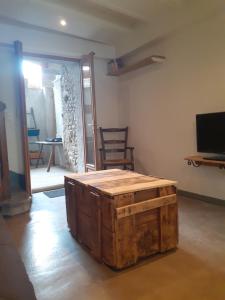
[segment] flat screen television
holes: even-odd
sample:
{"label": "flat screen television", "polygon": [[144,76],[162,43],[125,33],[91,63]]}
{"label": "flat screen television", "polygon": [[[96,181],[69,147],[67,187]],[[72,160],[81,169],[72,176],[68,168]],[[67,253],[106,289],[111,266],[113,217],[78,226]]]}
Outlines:
{"label": "flat screen television", "polygon": [[219,113],[214,113],[200,114],[196,115],[197,142],[197,152],[211,153],[224,154],[225,152],[225,112],[217,112]]}

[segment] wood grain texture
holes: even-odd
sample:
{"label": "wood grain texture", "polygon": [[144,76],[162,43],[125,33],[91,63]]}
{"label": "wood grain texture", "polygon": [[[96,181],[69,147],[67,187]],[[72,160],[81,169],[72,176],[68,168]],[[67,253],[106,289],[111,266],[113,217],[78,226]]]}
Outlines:
{"label": "wood grain texture", "polygon": [[[98,261],[102,261],[113,268],[122,269],[137,263],[139,259],[159,252],[163,252],[176,247],[178,240],[177,206],[176,193],[176,189],[172,181],[145,176],[137,173],[119,170],[108,170],[84,174],[73,175],[65,178],[68,223],[72,233],[77,239]],[[109,188],[110,190],[119,189],[119,193],[108,193]]]}
{"label": "wood grain texture", "polygon": [[225,161],[211,160],[205,159],[201,156],[195,155],[197,156],[189,156],[184,158],[184,160],[188,161],[189,162],[196,162],[199,166],[201,165],[210,166],[214,167],[225,168]]}
{"label": "wood grain texture", "polygon": [[176,185],[176,182],[174,181],[147,176],[140,174],[134,172],[116,169],[112,169],[110,170],[106,170],[88,173],[72,175],[67,176],[67,178],[76,180],[82,184],[88,185],[98,190],[103,193],[111,196],[144,190],[167,186]]}
{"label": "wood grain texture", "polygon": [[173,203],[176,203],[176,195],[168,195],[170,196],[166,196],[153,199],[146,200],[142,202],[136,203],[132,205],[129,205],[119,208],[116,209],[116,218],[119,219],[130,216],[150,210],[159,207],[166,206]]}

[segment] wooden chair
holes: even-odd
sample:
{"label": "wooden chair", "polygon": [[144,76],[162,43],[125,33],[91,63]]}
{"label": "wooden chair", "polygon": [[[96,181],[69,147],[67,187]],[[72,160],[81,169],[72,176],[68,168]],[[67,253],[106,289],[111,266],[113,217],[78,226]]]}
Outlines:
{"label": "wooden chair", "polygon": [[[124,128],[104,128],[104,129],[100,127],[100,133],[102,148],[98,149],[100,150],[101,158],[101,163],[102,169],[106,169],[109,167],[123,166],[123,169],[127,169],[134,170],[134,157],[133,155],[134,147],[129,147],[127,146],[128,136],[128,127]],[[116,135],[123,135],[123,139],[105,139],[105,134],[110,135],[111,134]],[[113,153],[120,153],[122,157],[118,157],[114,159],[111,158],[113,157],[108,158],[107,156]],[[129,157],[128,154],[128,150],[129,152]]]}

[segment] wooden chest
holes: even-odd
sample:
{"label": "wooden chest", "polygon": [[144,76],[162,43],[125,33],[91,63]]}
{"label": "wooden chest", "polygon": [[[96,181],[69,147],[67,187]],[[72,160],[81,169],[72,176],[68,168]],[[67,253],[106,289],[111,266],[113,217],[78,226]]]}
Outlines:
{"label": "wooden chest", "polygon": [[85,246],[88,250],[95,258],[116,269],[121,269],[133,265],[140,259],[156,253],[164,252],[177,246],[178,240],[178,218],[176,192],[175,182],[153,177],[146,176],[133,172],[113,169],[82,174],[77,174],[65,177],[66,201],[68,226],[76,240]]}

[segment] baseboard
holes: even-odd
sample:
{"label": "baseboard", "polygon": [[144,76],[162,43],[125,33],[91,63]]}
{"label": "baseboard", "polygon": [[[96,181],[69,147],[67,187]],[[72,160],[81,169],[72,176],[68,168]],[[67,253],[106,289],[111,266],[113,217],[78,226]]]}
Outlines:
{"label": "baseboard", "polygon": [[194,193],[182,190],[179,190],[177,191],[178,195],[179,195],[191,198],[194,198],[208,203],[216,205],[225,206],[225,200],[219,199],[220,198],[215,198],[207,196]]}
{"label": "baseboard", "polygon": [[25,175],[17,173],[13,171],[11,171],[9,172],[10,182],[10,187],[12,191],[25,190],[25,185],[26,187],[25,180]]}

